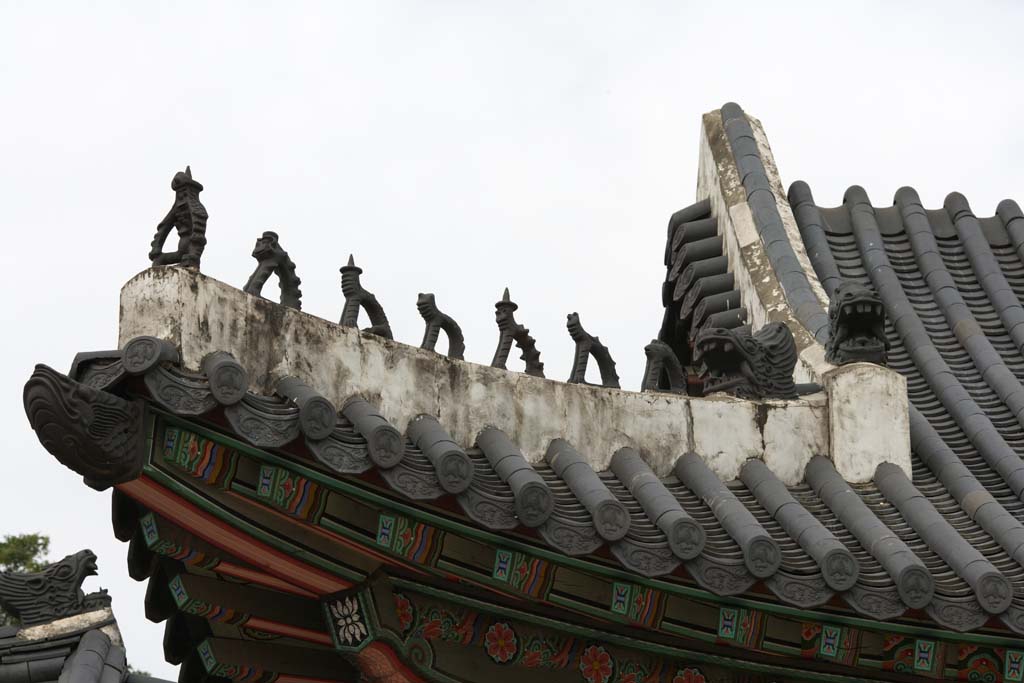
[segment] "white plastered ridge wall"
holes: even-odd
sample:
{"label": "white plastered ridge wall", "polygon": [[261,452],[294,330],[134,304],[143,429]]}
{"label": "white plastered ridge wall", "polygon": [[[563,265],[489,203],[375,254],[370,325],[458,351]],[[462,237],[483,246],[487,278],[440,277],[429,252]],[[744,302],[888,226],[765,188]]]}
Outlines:
{"label": "white plastered ridge wall", "polygon": [[[731,271],[754,331],[770,321],[783,321],[793,332],[800,353],[795,374],[797,381],[821,383],[828,397],[829,456],[844,479],[851,482],[865,482],[871,479],[878,464],[889,461],[911,475],[908,402],[905,378],[892,370],[872,364],[860,363],[837,367],[826,362],[823,347],[792,313],[760,239],[722,123],[720,110],[703,115],[701,131],[697,199],[709,198],[713,215],[717,217]],[[824,310],[828,309],[828,299],[807,255],[761,123],[748,115],[781,219],[799,262]]]}
{"label": "white plastered ridge wall", "polygon": [[247,294],[206,276],[179,267],[159,267],[142,272],[126,284],[121,293],[120,348],[136,336],[149,335],[168,340],[179,348],[183,366],[197,371],[204,356],[214,351],[229,351],[250,374],[250,390],[269,395],[279,377],[295,375],[340,408],[347,397],[358,393],[373,403],[402,432],[412,417],[423,412],[434,416],[463,448],[473,446],[479,431],[490,424],[504,430],[530,462],[540,462],[552,438],[567,438],[597,471],[606,469],[614,452],[624,446],[635,447],[658,475],[668,475],[677,457],[690,450],[700,454],[722,480],[737,478],[741,464],[751,458],[762,459],[786,484],[800,483],[807,462],[814,454],[830,453],[827,396],[819,394],[791,401],[749,401],[723,396],[697,398],[657,392],[636,392],[560,382],[448,358],[433,352],[360,332]]}

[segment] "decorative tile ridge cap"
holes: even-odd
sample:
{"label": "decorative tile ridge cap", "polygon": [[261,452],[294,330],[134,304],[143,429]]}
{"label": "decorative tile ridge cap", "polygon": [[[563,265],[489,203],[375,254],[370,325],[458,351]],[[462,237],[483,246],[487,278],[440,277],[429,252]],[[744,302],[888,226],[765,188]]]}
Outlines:
{"label": "decorative tile ridge cap", "polygon": [[[717,216],[734,281],[752,328],[758,329],[773,321],[785,322],[795,337],[799,359],[794,374],[797,382],[818,382],[829,395],[830,455],[841,475],[850,482],[869,482],[878,463],[891,462],[910,474],[909,418],[905,379],[892,369],[865,363],[837,366],[826,360],[826,348],[802,322],[800,312],[789,305],[783,285],[771,262],[769,250],[761,240],[734,151],[730,144],[721,109],[703,115],[697,197],[709,199],[713,215]],[[784,191],[761,125],[753,116],[745,115],[754,145],[747,144],[747,153],[758,156],[768,181],[766,189],[774,198],[773,207],[781,218],[786,243],[796,254],[796,259],[817,300],[800,304],[807,309],[827,306],[829,300],[806,251],[799,226]],[[855,376],[861,383],[850,381]]]}
{"label": "decorative tile ridge cap", "polygon": [[727,103],[719,111],[724,131],[736,165],[744,197],[752,211],[755,227],[760,237],[769,261],[795,316],[815,338],[821,340],[827,326],[825,311],[828,300],[825,292],[818,282],[803,245],[762,126],[752,118],[747,116],[737,103]]}
{"label": "decorative tile ridge cap", "polygon": [[740,478],[762,506],[820,567],[825,581],[834,591],[844,591],[853,587],[859,577],[859,564],[852,552],[848,549],[815,517],[805,508],[796,501],[785,486],[760,460],[748,460],[741,469]]}
{"label": "decorative tile ridge cap", "polygon": [[0,606],[27,627],[49,623],[66,617],[70,617],[110,607],[111,598],[104,589],[88,594],[83,593],[82,585],[86,578],[97,574],[96,554],[89,550],[81,550],[35,572],[0,572]]}
{"label": "decorative tile ridge cap", "polygon": [[845,528],[849,530],[866,551],[877,560],[896,585],[900,598],[905,605],[917,609],[925,608],[932,600],[935,592],[934,578],[920,558],[890,529],[875,514],[840,475],[828,459],[816,455],[809,463],[807,469],[807,482],[822,501],[836,516]]}
{"label": "decorative tile ridge cap", "polygon": [[109,635],[106,628],[112,626],[116,627],[116,621],[111,607],[102,607],[74,615],[60,618],[50,622],[21,628],[16,634],[17,639],[27,641],[35,641],[76,634],[93,629],[103,629]]}
{"label": "decorative tile ridge cap", "polygon": [[[800,358],[798,381],[815,382],[832,366],[824,361],[824,353],[814,341],[817,330],[809,330],[802,319],[807,317],[788,303],[784,285],[772,264],[772,254],[762,241],[733,150],[726,132],[721,110],[705,113],[702,119],[697,197],[711,201],[712,214],[719,219],[719,234],[723,236],[723,247],[729,258],[730,270],[734,275],[735,286],[741,293],[742,303],[749,311],[749,322],[756,330],[771,321],[785,322],[794,335]],[[816,322],[828,323],[824,311],[828,300],[806,254],[796,223],[778,178],[778,172],[758,120],[747,116],[753,132],[748,136],[753,146],[751,152],[758,158],[767,177],[767,190],[773,196],[772,207],[780,218],[785,239],[778,243],[795,253],[801,276],[809,283],[813,296],[800,303],[806,311],[814,309]],[[815,314],[820,308],[821,320]]]}
{"label": "decorative tile ridge cap", "polygon": [[[275,393],[277,378],[294,376],[346,414],[345,401],[355,394],[372,404],[386,421],[402,430],[417,414],[433,415],[462,449],[472,446],[481,427],[491,424],[505,432],[531,464],[541,460],[552,438],[565,438],[574,444],[597,472],[606,469],[614,451],[626,446],[634,448],[660,477],[668,474],[682,444],[699,452],[727,454],[714,459],[716,474],[725,480],[736,477],[740,463],[751,457],[763,458],[788,485],[801,481],[804,459],[813,453],[828,453],[826,395],[820,394],[784,401],[752,401],[718,396],[702,398],[562,383],[459,360],[355,330],[248,294],[188,269],[156,268],[134,277],[122,290],[120,337],[124,345],[140,335],[162,339],[177,350],[181,367],[202,382],[199,369],[232,368],[232,388],[248,376],[248,393],[231,411]],[[161,365],[151,372],[168,373]]]}
{"label": "decorative tile ridge cap", "polygon": [[889,463],[882,463],[877,468],[874,481],[882,495],[896,508],[913,531],[961,578],[970,586],[982,608],[991,615],[1000,615],[1010,607],[1014,592],[1012,584],[1001,572],[961,535],[916,487],[902,470]]}
{"label": "decorative tile ridge cap", "polygon": [[780,569],[782,562],[781,552],[777,542],[728,488],[717,478],[698,454],[690,452],[678,457],[673,471],[681,482],[703,500],[728,534],[741,549],[746,567],[751,574],[762,579],[773,575]]}

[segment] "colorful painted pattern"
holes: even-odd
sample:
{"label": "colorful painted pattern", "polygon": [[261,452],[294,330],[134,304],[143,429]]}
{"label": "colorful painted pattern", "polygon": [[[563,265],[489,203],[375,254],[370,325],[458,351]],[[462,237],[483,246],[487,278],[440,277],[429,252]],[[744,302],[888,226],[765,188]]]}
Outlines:
{"label": "colorful painted pattern", "polygon": [[140,526],[148,548],[154,553],[161,556],[180,561],[188,565],[206,569],[214,569],[219,563],[219,558],[209,556],[186,545],[181,544],[171,539],[161,538],[157,519],[152,513],[148,513],[140,518]]}
{"label": "colorful painted pattern", "polygon": [[187,474],[208,484],[224,488],[234,475],[238,457],[237,451],[193,432],[181,428],[169,426],[164,429],[162,456],[164,461],[183,471]]}
{"label": "colorful painted pattern", "polygon": [[884,639],[883,647],[882,670],[908,673],[931,678],[942,678],[944,674],[944,660],[945,644],[936,641],[923,639],[916,639],[910,636],[891,634]]}
{"label": "colorful painted pattern", "polygon": [[917,639],[914,646],[914,664],[913,668],[916,673],[929,674],[934,674],[939,667],[941,660],[941,644],[933,640]]}
{"label": "colorful painted pattern", "polygon": [[424,565],[431,565],[439,548],[443,533],[431,526],[397,515],[379,514],[376,538],[377,544],[413,563]]}
{"label": "colorful painted pattern", "polygon": [[630,622],[653,628],[660,622],[661,613],[664,600],[663,594],[656,590],[628,583],[617,583],[613,584],[612,596],[610,609],[613,613],[626,617]]}
{"label": "colorful painted pattern", "polygon": [[434,641],[443,641],[465,647],[480,647],[493,662],[503,666],[578,672],[580,680],[586,683],[706,683],[705,674],[696,666],[683,666],[649,657],[619,658],[606,645],[566,635],[541,634],[514,622],[501,619],[496,620],[470,610],[456,610],[437,604],[418,605],[415,597],[395,593],[395,606],[407,650],[418,650]]}
{"label": "colorful painted pattern", "polygon": [[861,632],[856,629],[831,624],[803,623],[801,638],[801,653],[803,657],[847,665],[857,665],[861,644]]}
{"label": "colorful painted pattern", "polygon": [[179,610],[184,613],[197,616],[208,620],[228,624],[237,624],[245,621],[249,616],[235,610],[213,605],[204,601],[196,599],[188,595],[180,576],[176,576],[167,584]]}
{"label": "colorful painted pattern", "polygon": [[547,561],[524,554],[502,549],[498,549],[495,554],[494,566],[492,576],[496,580],[508,584],[518,592],[536,598],[546,598],[552,574],[551,565]]}
{"label": "colorful painted pattern", "polygon": [[1024,651],[1016,650],[1006,650],[1004,654],[1003,674],[1004,680],[1008,683],[1015,683],[1024,681]]}
{"label": "colorful painted pattern", "polygon": [[322,486],[285,469],[269,465],[261,465],[257,487],[257,496],[293,517],[316,523],[322,514],[327,498]]}
{"label": "colorful painted pattern", "polygon": [[748,649],[758,649],[763,639],[766,621],[763,613],[743,608],[721,607],[719,611],[719,619],[717,635],[719,642]]}
{"label": "colorful painted pattern", "polygon": [[996,682],[1002,680],[1012,681],[1013,680],[1002,675],[1002,656],[1004,652],[1000,649],[990,648],[974,645],[963,644],[958,648],[957,667],[957,680],[961,681]]}

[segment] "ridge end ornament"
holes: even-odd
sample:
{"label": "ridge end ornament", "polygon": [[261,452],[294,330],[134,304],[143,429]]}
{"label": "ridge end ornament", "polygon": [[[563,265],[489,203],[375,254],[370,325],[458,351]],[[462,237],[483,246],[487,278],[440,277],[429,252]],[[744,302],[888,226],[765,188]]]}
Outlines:
{"label": "ridge end ornament", "polygon": [[834,365],[842,365],[855,362],[867,362],[885,366],[889,344],[885,331],[885,309],[880,298],[872,289],[851,280],[844,280],[836,289],[831,299],[828,311],[830,334],[825,347],[825,360]]}
{"label": "ridge end ornament", "polygon": [[93,388],[75,381],[45,365],[38,365],[24,387],[23,400],[27,417],[41,444],[62,464],[83,476],[86,484],[98,490],[137,478],[142,471],[145,445],[142,410],[138,404],[121,398],[111,393]]}
{"label": "ridge end ornament", "polygon": [[801,392],[795,383],[793,376],[798,357],[796,344],[792,333],[783,322],[770,322],[753,335],[748,325],[733,329],[709,328],[701,331],[695,340],[694,359],[700,365],[705,394],[723,392],[740,398],[755,399],[768,398],[795,399]]}
{"label": "ridge end ornament", "polygon": [[362,269],[355,265],[354,256],[350,254],[347,264],[340,268],[342,289],[345,299],[340,325],[347,327],[357,327],[360,307],[364,310],[370,319],[371,326],[361,331],[393,340],[393,334],[388,320],[383,308],[379,303],[375,295],[362,287],[360,280]]}
{"label": "ridge end ornament", "polygon": [[280,245],[278,233],[266,230],[256,242],[251,256],[259,263],[243,289],[247,293],[262,298],[262,289],[272,273],[277,275],[281,293],[280,304],[301,311],[301,291],[299,287],[301,281],[296,272],[296,266],[287,253]]}
{"label": "ridge end ornament", "polygon": [[86,578],[97,574],[96,555],[90,550],[82,550],[46,566],[38,572],[0,572],[0,606],[20,621],[23,627],[49,623],[55,620],[109,607],[112,600],[105,589],[85,595],[81,587]]}
{"label": "ridge end ornament", "polygon": [[516,321],[513,313],[518,309],[518,305],[511,300],[509,290],[506,286],[503,293],[502,299],[495,304],[495,317],[499,332],[499,342],[490,366],[507,370],[507,361],[513,341],[522,352],[521,357],[525,364],[525,374],[544,378],[543,364],[540,360],[540,352],[536,347],[536,341],[529,334],[529,329]]}
{"label": "ridge end ornament", "polygon": [[[164,219],[158,224],[155,235],[151,243],[149,258],[153,266],[161,266],[179,264],[184,267],[199,270],[201,257],[206,245],[206,228],[208,213],[199,198],[199,193],[204,189],[203,185],[193,179],[190,167],[186,166],[185,171],[176,173],[171,183],[171,188],[175,193],[174,203]],[[164,245],[171,231],[176,229],[178,237],[178,246],[174,252],[164,252]]]}

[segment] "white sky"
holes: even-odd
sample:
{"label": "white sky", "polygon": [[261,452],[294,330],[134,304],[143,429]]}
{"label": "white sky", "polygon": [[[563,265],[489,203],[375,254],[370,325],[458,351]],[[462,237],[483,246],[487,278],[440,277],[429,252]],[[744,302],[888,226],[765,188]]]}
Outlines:
{"label": "white sky", "polygon": [[0,414],[6,415],[0,534],[41,531],[52,536],[52,559],[88,546],[100,555],[100,576],[86,585],[110,587],[131,662],[157,676],[177,677],[162,655],[162,627],[143,618],[144,586],[127,577],[124,545],[112,538],[108,494],[96,494],[44,452],[24,419],[20,390],[38,361],[66,371],[75,352],[115,346],[119,287],[143,267],[155,225],[171,205],[170,177],[190,163],[210,214],[203,272],[241,288],[255,263],[248,254],[263,229],[277,229],[302,278],[304,311],[332,320],[341,314],[338,268],[353,251],[367,285],[385,306],[398,340],[418,345],[423,327],[414,305],[418,291],[431,291],[467,334],[467,359],[489,363],[497,339],[492,307],[507,284],[543,354],[549,378],[567,378],[573,353],[564,315],[579,310],[584,326],[610,346],[626,388],[637,389],[644,364],[643,347],[659,330],[664,230],[669,214],[694,200],[700,114],[733,99],[765,124],[784,182],[807,180],[820,204],[838,205],[848,184],[863,184],[877,205],[886,205],[901,184],[915,185],[928,207],[939,207],[948,191],[962,191],[979,215],[991,215],[1002,197],[1024,198],[1020,31],[1024,5],[908,3],[708,3],[303,3],[181,3],[13,3],[0,0],[0,214],[8,242],[0,257],[8,288],[0,366]]}

